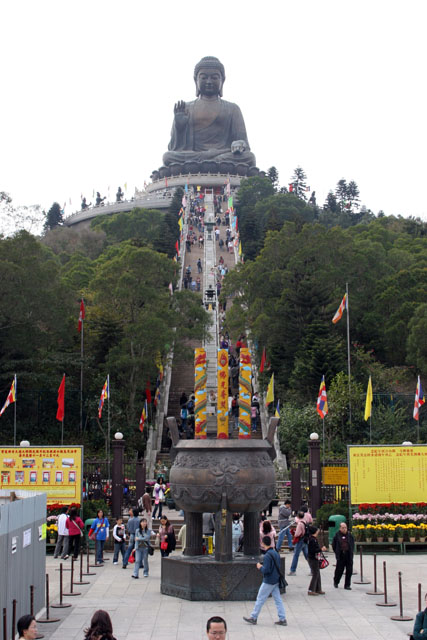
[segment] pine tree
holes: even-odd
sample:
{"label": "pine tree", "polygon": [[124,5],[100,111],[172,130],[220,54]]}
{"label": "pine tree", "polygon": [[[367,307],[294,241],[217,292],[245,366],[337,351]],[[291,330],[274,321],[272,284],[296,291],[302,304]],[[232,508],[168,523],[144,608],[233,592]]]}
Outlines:
{"label": "pine tree", "polygon": [[341,212],[344,208],[346,203],[347,197],[347,193],[348,187],[347,183],[345,179],[340,179],[337,184],[335,191],[336,198],[339,205]]}
{"label": "pine tree", "polygon": [[279,182],[279,175],[276,167],[274,166],[273,166],[268,169],[267,174],[268,177],[271,181],[276,191],[278,190]]}
{"label": "pine tree", "polygon": [[294,174],[291,181],[293,187],[292,192],[298,197],[303,200],[307,199],[306,193],[307,189],[306,181],[307,177],[304,171],[301,167],[297,167],[294,171]]}
{"label": "pine tree", "polygon": [[360,192],[358,187],[355,181],[350,181],[347,186],[347,198],[350,204],[350,208],[352,212],[357,211],[359,207],[359,203],[360,199],[359,198]]}
{"label": "pine tree", "polygon": [[44,227],[45,231],[54,229],[54,228],[63,224],[63,214],[60,205],[55,201],[49,210],[46,215],[46,218],[44,223]]}
{"label": "pine tree", "polygon": [[337,201],[335,194],[331,191],[329,191],[325,202],[322,209],[329,210],[334,213],[336,213],[339,209]]}

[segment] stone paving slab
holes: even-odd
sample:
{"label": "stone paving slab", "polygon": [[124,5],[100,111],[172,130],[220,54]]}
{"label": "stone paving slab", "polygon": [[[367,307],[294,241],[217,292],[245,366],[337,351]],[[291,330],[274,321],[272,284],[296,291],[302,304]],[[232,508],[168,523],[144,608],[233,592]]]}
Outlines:
{"label": "stone paving slab", "polygon": [[[322,586],[326,592],[325,596],[309,597],[306,593],[310,578],[307,564],[300,558],[296,576],[288,577],[289,587],[284,599],[289,627],[278,627],[274,625],[277,615],[273,600],[269,599],[262,609],[257,626],[250,626],[243,622],[242,616],[249,616],[254,602],[191,602],[160,594],[160,555],[157,549],[150,560],[150,576],[144,580],[141,570],[139,580],[131,579],[133,568],[122,569],[121,564],[114,566],[111,559],[101,568],[93,569],[97,576],[89,576],[90,584],[77,587],[83,595],[63,600],[72,604],[72,608],[51,610],[52,615],[62,618],[59,623],[38,626],[47,640],[82,639],[94,611],[100,608],[107,610],[112,618],[115,637],[119,640],[189,640],[206,638],[205,627],[207,619],[218,614],[227,620],[230,640],[279,640],[285,638],[296,640],[402,640],[413,627],[413,622],[396,622],[390,620],[390,616],[399,614],[398,607],[387,608],[377,607],[375,603],[383,601],[383,596],[366,596],[372,585],[353,585],[351,591],[333,588],[334,556],[329,554],[330,566],[322,572]],[[389,601],[397,602],[398,592],[397,572],[403,572],[404,615],[416,616],[417,608],[417,584],[424,579],[423,592],[427,591],[427,554],[377,556],[377,562],[381,572],[383,560],[387,560]],[[51,583],[51,602],[58,601],[59,579],[59,560],[47,557],[47,568]],[[366,555],[364,561],[364,577],[372,580],[373,556]],[[69,588],[70,572],[64,574],[65,591]],[[383,584],[380,574],[379,587]]]}

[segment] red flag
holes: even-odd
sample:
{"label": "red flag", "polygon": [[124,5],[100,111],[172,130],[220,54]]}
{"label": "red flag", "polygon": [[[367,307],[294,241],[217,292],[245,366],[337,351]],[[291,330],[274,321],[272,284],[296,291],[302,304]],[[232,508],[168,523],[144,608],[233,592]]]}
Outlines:
{"label": "red flag", "polygon": [[146,392],[146,398],[148,403],[151,404],[152,400],[151,392],[150,387],[150,383],[148,380],[146,384],[146,389],[145,394]]}
{"label": "red flag", "polygon": [[176,254],[177,252],[178,258],[179,256],[179,244],[178,239],[175,244]]}
{"label": "red flag", "polygon": [[58,396],[57,401],[58,407],[56,416],[56,420],[63,421],[65,413],[65,374],[64,374],[60,385],[58,391]]}
{"label": "red flag", "polygon": [[264,370],[266,362],[266,350],[264,346],[263,350],[262,355],[259,372],[262,373]]}
{"label": "red flag", "polygon": [[82,328],[82,323],[85,317],[85,307],[83,299],[81,301],[79,316],[78,325],[78,331],[81,332]]}

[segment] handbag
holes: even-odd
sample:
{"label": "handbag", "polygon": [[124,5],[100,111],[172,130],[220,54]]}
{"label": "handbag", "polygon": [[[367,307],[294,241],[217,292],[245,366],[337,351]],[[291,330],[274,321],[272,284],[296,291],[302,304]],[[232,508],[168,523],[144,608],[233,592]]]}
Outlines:
{"label": "handbag", "polygon": [[319,569],[323,569],[329,566],[329,562],[322,552],[320,552],[317,557],[319,565]]}
{"label": "handbag", "polygon": [[168,542],[166,541],[162,541],[160,546],[161,550],[167,551],[166,550],[168,549]]}
{"label": "handbag", "polygon": [[96,532],[94,531],[90,534],[89,535],[89,539],[93,541],[96,541]]}
{"label": "handbag", "polygon": [[286,579],[282,573],[274,555],[272,557],[277,570],[278,570],[279,576],[279,589],[281,589],[285,590],[288,585],[288,583]]}
{"label": "handbag", "polygon": [[154,555],[154,549],[151,545],[151,544],[148,543],[147,546],[148,550],[148,554],[151,556]]}
{"label": "handbag", "polygon": [[129,557],[128,562],[131,564],[135,563],[135,550],[132,550],[132,551]]}

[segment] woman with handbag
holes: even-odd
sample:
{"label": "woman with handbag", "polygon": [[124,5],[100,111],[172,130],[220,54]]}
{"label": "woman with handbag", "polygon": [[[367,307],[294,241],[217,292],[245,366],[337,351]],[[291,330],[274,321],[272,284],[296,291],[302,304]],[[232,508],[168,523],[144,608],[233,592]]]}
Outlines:
{"label": "woman with handbag", "polygon": [[150,540],[152,533],[148,527],[148,523],[146,519],[142,518],[138,528],[135,533],[135,558],[134,571],[132,575],[133,578],[138,579],[139,577],[139,570],[142,563],[143,565],[143,573],[144,577],[148,577],[149,573],[149,569],[148,558],[149,552],[152,548],[150,544]]}
{"label": "woman with handbag", "polygon": [[75,560],[78,558],[80,549],[80,540],[83,534],[84,527],[84,523],[78,515],[77,507],[72,507],[69,512],[69,516],[66,521],[65,525],[69,533],[68,538],[69,545],[68,548],[68,552],[70,555],[73,554]]}
{"label": "woman with handbag", "polygon": [[103,551],[106,539],[108,539],[109,533],[109,523],[108,519],[104,515],[103,509],[98,511],[97,516],[93,522],[90,529],[89,534],[89,538],[95,541],[96,555],[96,560],[95,564],[98,566],[103,566]]}
{"label": "woman with handbag", "polygon": [[160,540],[160,548],[162,557],[167,557],[171,552],[175,550],[176,546],[176,541],[174,529],[169,521],[166,516],[162,516],[160,520],[161,520],[161,525],[158,532],[157,536]]}
{"label": "woman with handbag", "polygon": [[308,591],[308,595],[313,596],[322,595],[325,593],[321,587],[321,582],[319,560],[318,556],[321,551],[326,551],[326,547],[320,548],[317,538],[319,531],[318,527],[310,526],[309,528],[308,551],[308,563],[310,567],[312,576]]}

